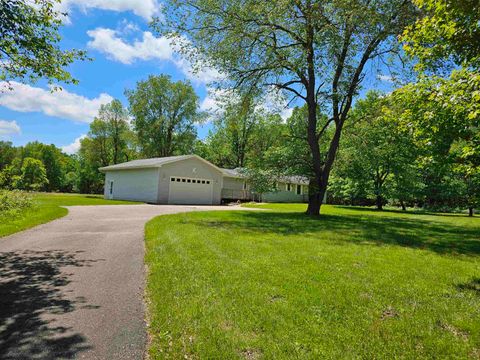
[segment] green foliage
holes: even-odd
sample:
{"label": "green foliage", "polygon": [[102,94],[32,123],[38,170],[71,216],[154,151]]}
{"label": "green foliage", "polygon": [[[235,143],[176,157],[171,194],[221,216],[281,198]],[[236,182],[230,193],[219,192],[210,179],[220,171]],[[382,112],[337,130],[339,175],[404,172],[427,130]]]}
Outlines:
{"label": "green foliage", "polygon": [[8,165],[11,163],[16,156],[16,148],[14,147],[13,146],[11,142],[5,141],[0,141],[0,172]]}
{"label": "green foliage", "polygon": [[73,171],[78,175],[76,181],[70,185],[83,193],[99,193],[103,191],[104,175],[98,171],[98,168],[131,160],[137,157],[136,144],[136,139],[128,123],[129,117],[128,113],[119,100],[116,99],[111,102],[100,107],[98,114],[90,125],[90,129],[86,137],[81,140],[81,146],[78,155],[78,163],[76,167]]}
{"label": "green foliage", "polygon": [[169,76],[165,75],[151,76],[146,80],[138,82],[135,89],[126,91],[131,113],[133,117],[132,124],[137,135],[142,154],[147,157],[159,157],[180,154],[191,153],[196,139],[196,132],[194,124],[202,120],[198,111],[198,97],[190,83],[181,81],[173,82]]}
{"label": "green foliage", "polygon": [[32,158],[28,157],[23,160],[20,172],[20,175],[14,176],[13,181],[13,186],[18,189],[38,191],[44,188],[44,186],[48,184],[48,180],[45,168],[42,161]]}
{"label": "green foliage", "polygon": [[23,211],[32,207],[33,203],[32,196],[27,193],[20,191],[16,190],[12,191],[6,190],[0,190],[0,216],[5,219],[6,218],[12,218],[19,215]]}
{"label": "green foliage", "polygon": [[415,4],[422,10],[424,16],[404,31],[402,38],[406,43],[405,51],[419,60],[417,67],[421,69],[427,69],[436,71],[442,66],[448,65],[448,61],[465,66],[470,66],[478,69],[480,65],[480,3],[476,0],[414,0]]}
{"label": "green foliage", "polygon": [[265,161],[265,154],[271,147],[282,143],[282,133],[285,129],[285,125],[279,115],[261,108],[263,98],[248,94],[243,96],[230,96],[222,102],[222,110],[214,117],[213,126],[203,144],[199,145],[199,151],[210,161],[221,167],[230,168],[240,168],[257,166]]}
{"label": "green foliage", "polygon": [[346,195],[350,197],[355,194],[357,198],[362,196],[375,200],[377,208],[381,209],[390,196],[403,202],[411,199],[403,192],[407,187],[413,196],[415,185],[417,168],[415,164],[418,154],[412,135],[401,128],[397,118],[391,114],[388,108],[391,98],[375,92],[369,92],[364,100],[358,101],[352,113],[350,126],[346,128],[337,162],[336,177],[351,179],[341,187],[341,191],[346,192],[345,184],[350,188]]}
{"label": "green foliage", "polygon": [[[393,101],[404,105],[404,111],[399,115],[404,127],[413,130],[413,135],[418,147],[422,149],[421,163],[424,173],[428,205],[434,206],[453,200],[451,205],[464,203],[467,207],[478,206],[477,195],[480,188],[470,185],[475,183],[480,166],[480,73],[463,69],[454,71],[448,79],[437,77],[422,78],[418,83],[407,85],[393,94]],[[458,185],[463,181],[465,185]]]}
{"label": "green foliage", "polygon": [[47,79],[50,83],[59,81],[76,83],[77,82],[65,68],[76,59],[86,59],[85,51],[71,50],[63,50],[59,45],[60,40],[59,29],[62,15],[54,10],[54,6],[60,0],[35,0],[31,1],[13,0],[2,0],[0,8],[0,80],[19,80],[34,81],[40,78]]}

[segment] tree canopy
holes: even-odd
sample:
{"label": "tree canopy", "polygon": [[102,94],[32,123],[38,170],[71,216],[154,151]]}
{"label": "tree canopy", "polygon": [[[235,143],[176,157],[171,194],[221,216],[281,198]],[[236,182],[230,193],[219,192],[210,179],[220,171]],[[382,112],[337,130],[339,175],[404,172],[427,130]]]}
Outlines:
{"label": "tree canopy", "polygon": [[7,80],[34,81],[40,78],[46,79],[50,82],[77,82],[65,68],[76,59],[86,59],[86,52],[78,50],[62,50],[59,44],[60,40],[59,28],[62,24],[61,19],[62,15],[55,11],[54,6],[60,0],[34,0],[30,1],[16,0],[0,0],[0,80]]}
{"label": "tree canopy", "polygon": [[138,82],[135,90],[127,90],[126,94],[129,102],[130,111],[133,117],[132,123],[138,137],[142,153],[148,157],[159,157],[191,152],[197,134],[194,125],[202,119],[198,110],[198,97],[189,82],[178,81],[173,83],[168,75],[159,76],[151,76],[146,80]]}
{"label": "tree canopy", "polygon": [[422,18],[405,29],[402,38],[406,43],[405,48],[407,52],[418,59],[418,68],[436,71],[440,68],[451,68],[450,63],[479,69],[480,63],[480,2],[476,0],[414,0],[415,4],[421,9],[423,14]]}

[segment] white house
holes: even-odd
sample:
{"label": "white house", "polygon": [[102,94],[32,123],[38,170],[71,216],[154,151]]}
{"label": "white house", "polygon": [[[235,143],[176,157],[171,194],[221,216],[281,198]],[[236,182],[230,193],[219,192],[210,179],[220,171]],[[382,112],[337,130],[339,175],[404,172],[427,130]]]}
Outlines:
{"label": "white house", "polygon": [[196,155],[184,155],[167,157],[136,160],[100,168],[101,172],[105,173],[105,198],[111,199],[141,201],[150,203],[165,204],[219,204],[223,201],[242,200],[259,200],[267,202],[307,202],[308,186],[306,179],[299,177],[290,177],[282,179],[277,185],[277,191],[260,195],[255,195],[245,178],[239,171],[230,169],[221,169],[208,161]]}

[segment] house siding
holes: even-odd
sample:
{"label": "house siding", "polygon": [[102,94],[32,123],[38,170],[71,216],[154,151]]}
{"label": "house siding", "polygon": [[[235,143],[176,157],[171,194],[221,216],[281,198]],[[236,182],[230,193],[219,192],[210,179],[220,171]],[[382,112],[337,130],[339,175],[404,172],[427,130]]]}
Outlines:
{"label": "house siding", "polygon": [[223,175],[213,167],[196,158],[191,158],[163,165],[160,169],[160,175],[158,181],[158,195],[157,202],[160,204],[168,204],[170,181],[170,177],[186,177],[206,179],[211,179],[213,184],[212,204],[220,204],[221,200],[221,191],[223,184]]}
{"label": "house siding", "polygon": [[157,203],[158,193],[159,169],[155,168],[156,169],[137,169],[110,171],[106,172],[105,179],[105,188],[104,192],[105,198],[108,198],[108,185],[111,180],[113,180],[113,199],[121,200],[144,201],[142,202]]}

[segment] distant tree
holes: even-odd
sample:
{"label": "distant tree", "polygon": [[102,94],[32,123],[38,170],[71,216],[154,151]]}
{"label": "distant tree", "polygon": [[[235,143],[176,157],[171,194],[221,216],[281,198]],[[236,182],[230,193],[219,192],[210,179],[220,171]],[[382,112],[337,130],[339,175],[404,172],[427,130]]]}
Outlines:
{"label": "distant tree", "polygon": [[129,101],[133,127],[138,139],[138,144],[144,156],[151,157],[161,157],[192,152],[196,138],[196,132],[194,124],[201,119],[198,109],[198,97],[189,82],[178,81],[172,82],[170,76],[161,75],[159,76],[151,76],[146,80],[138,82],[135,89],[126,91],[126,95]]}
{"label": "distant tree", "polygon": [[38,191],[42,189],[48,183],[48,179],[46,175],[46,171],[44,166],[41,160],[36,159],[27,157],[23,161],[21,168],[20,176],[15,176],[13,180],[14,182],[14,187],[18,189],[31,190]]}
{"label": "distant tree", "polygon": [[247,166],[251,166],[253,162],[260,162],[265,152],[271,146],[277,142],[283,125],[280,116],[270,113],[261,107],[262,99],[256,98],[250,94],[242,96],[230,97],[222,102],[222,111],[216,114],[213,121],[213,128],[205,140],[203,151],[207,159],[220,166],[230,168],[242,168]]}
{"label": "distant tree", "polygon": [[47,145],[36,141],[28,143],[20,149],[21,158],[31,157],[41,161],[45,168],[48,181],[43,190],[50,191],[58,191],[62,189],[66,170],[65,168],[68,156],[62,153],[62,151],[53,144]]}
{"label": "distant tree", "polygon": [[[410,1],[394,0],[365,1],[361,0],[347,1],[342,0],[314,1],[310,0],[290,1],[279,0],[271,1],[247,0],[243,1],[207,0],[168,0],[165,5],[166,21],[158,20],[153,29],[164,34],[170,34],[178,39],[185,53],[198,65],[212,64],[238,88],[260,88],[266,91],[273,87],[301,100],[306,104],[308,112],[308,123],[303,136],[311,154],[309,173],[312,173],[307,214],[318,215],[338,148],[343,127],[349,116],[350,108],[362,82],[367,64],[397,50],[397,36],[415,19],[416,11]],[[334,128],[333,135],[326,140],[324,136],[326,128]],[[321,150],[323,141],[328,143],[328,151],[322,155]],[[318,115],[319,108],[329,113],[327,119]],[[188,42],[182,41],[182,36],[188,36]],[[325,121],[318,125],[319,120]]]}
{"label": "distant tree", "polygon": [[86,55],[84,51],[72,50],[63,50],[59,45],[60,39],[59,28],[62,24],[61,15],[54,10],[54,6],[60,0],[34,0],[30,1],[18,0],[0,0],[0,80],[21,80],[34,81],[40,78],[44,78],[49,82],[77,82],[65,68],[76,59],[85,59]]}
{"label": "distant tree", "polygon": [[[452,72],[450,78],[434,77],[423,78],[417,83],[408,85],[394,92],[392,96],[395,103],[403,104],[405,111],[397,115],[405,128],[411,130],[418,148],[422,149],[421,160],[422,170],[424,174],[425,190],[427,204],[432,207],[455,200],[452,205],[460,205],[463,201],[466,206],[472,209],[478,205],[477,200],[480,188],[475,186],[477,173],[480,169],[480,76],[479,72],[463,69]],[[459,193],[459,180],[465,184],[465,193]]]}
{"label": "distant tree", "polygon": [[16,151],[15,147],[13,147],[12,143],[8,141],[0,141],[0,171],[10,164],[16,156]]}
{"label": "distant tree", "polygon": [[409,187],[414,183],[412,178],[416,171],[415,164],[417,157],[417,153],[412,135],[402,130],[400,125],[394,116],[385,115],[385,109],[389,104],[390,99],[376,92],[369,92],[364,100],[359,100],[351,113],[351,121],[346,129],[340,152],[341,166],[344,170],[339,173],[351,179],[355,183],[360,184],[366,191],[367,196],[372,196],[378,209],[381,210],[395,188],[397,196],[404,207],[404,200],[408,197],[399,196],[398,191]]}
{"label": "distant tree", "polygon": [[419,69],[437,70],[445,67],[450,68],[449,63],[471,67],[478,69],[480,65],[480,2],[476,0],[414,0],[413,2],[423,11],[423,17],[405,29],[402,38],[406,43],[405,48],[407,52],[418,59],[418,65]]}

